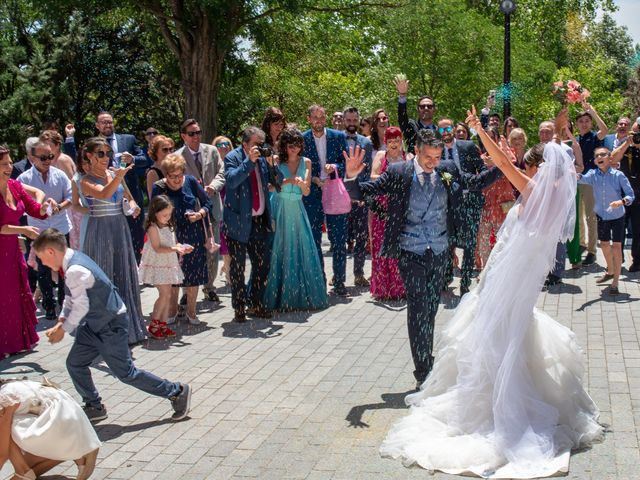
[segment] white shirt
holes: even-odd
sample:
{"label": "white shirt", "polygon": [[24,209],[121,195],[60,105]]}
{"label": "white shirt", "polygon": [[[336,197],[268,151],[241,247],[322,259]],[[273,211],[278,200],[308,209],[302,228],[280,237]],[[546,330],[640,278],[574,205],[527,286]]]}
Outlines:
{"label": "white shirt", "polygon": [[[63,325],[63,329],[68,333],[74,332],[82,320],[90,310],[90,302],[86,291],[95,285],[95,278],[91,272],[83,266],[77,265],[68,266],[72,256],[76,252],[72,249],[67,247],[63,260],[63,269],[65,277],[65,286],[69,289],[70,295],[66,295],[62,306],[61,317],[65,318]],[[126,313],[126,306],[123,304],[118,314]]]}
{"label": "white shirt", "polygon": [[318,137],[313,133],[313,136],[317,151],[320,165],[320,179],[325,180],[329,178],[329,174],[325,173],[325,166],[327,162],[327,145],[326,128],[323,132],[322,136]]}

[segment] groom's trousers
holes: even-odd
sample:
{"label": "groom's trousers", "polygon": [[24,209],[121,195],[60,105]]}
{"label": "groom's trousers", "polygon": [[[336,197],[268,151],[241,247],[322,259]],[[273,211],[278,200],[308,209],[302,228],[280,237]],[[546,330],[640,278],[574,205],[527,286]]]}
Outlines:
{"label": "groom's trousers", "polygon": [[407,322],[410,345],[415,368],[414,375],[417,381],[423,382],[432,368],[434,359],[432,355],[435,319],[439,303],[440,295],[444,284],[449,250],[445,250],[439,254],[435,254],[430,248],[422,256],[402,249],[398,263],[401,277],[405,287],[407,299]]}

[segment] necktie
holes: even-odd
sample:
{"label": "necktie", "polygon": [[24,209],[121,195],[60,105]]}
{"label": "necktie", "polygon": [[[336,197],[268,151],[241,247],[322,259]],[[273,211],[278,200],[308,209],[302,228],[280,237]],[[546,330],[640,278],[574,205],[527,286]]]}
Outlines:
{"label": "necktie", "polygon": [[423,180],[422,183],[423,188],[426,188],[431,182],[431,173],[423,172],[422,175]]}
{"label": "necktie", "polygon": [[252,194],[252,207],[253,211],[258,211],[260,207],[260,199],[258,185],[257,177],[255,168],[252,168],[250,175],[250,179]]}
{"label": "necktie", "polygon": [[198,172],[198,176],[201,177],[202,175],[202,163],[200,159],[201,152],[196,152],[193,156],[196,167]]}
{"label": "necktie", "polygon": [[113,137],[109,137],[106,139],[114,155],[113,156],[111,160],[112,166],[116,168],[120,167],[119,166],[119,163],[116,158],[116,150],[114,147],[114,139]]}
{"label": "necktie", "polygon": [[453,154],[453,148],[451,147],[450,146],[447,150],[448,158],[449,160],[453,160],[454,159]]}

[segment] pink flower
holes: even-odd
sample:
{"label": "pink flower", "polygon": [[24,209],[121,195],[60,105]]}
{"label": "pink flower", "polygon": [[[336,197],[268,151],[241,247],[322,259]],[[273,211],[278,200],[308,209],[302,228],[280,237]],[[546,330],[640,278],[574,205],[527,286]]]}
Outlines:
{"label": "pink flower", "polygon": [[582,99],[585,100],[590,96],[590,91],[586,89],[583,89],[582,92]]}
{"label": "pink flower", "polygon": [[573,90],[569,90],[566,97],[568,102],[572,104],[579,102],[582,100],[582,96],[579,91]]}
{"label": "pink flower", "polygon": [[580,89],[581,86],[580,83],[574,80],[569,80],[567,83],[568,88],[571,90],[576,90]]}

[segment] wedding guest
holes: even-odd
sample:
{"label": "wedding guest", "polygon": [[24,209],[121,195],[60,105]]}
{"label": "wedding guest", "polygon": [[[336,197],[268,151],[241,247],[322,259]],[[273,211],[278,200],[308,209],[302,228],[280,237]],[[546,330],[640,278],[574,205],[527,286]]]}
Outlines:
{"label": "wedding guest", "polygon": [[151,200],[153,186],[155,182],[165,177],[164,176],[162,165],[164,158],[175,150],[175,144],[172,139],[162,135],[154,135],[153,138],[148,146],[147,154],[153,162],[146,173],[146,185],[148,197]]}
{"label": "wedding guest", "polygon": [[324,259],[321,246],[323,224],[326,223],[331,248],[334,274],[332,293],[341,296],[347,296],[347,291],[345,286],[346,276],[346,262],[347,218],[346,214],[325,215],[322,204],[323,187],[328,179],[344,177],[344,163],[343,152],[347,150],[346,137],[343,132],[332,129],[325,128],[326,120],[325,108],[317,104],[309,107],[307,118],[311,128],[303,133],[305,147],[303,156],[310,159],[312,164],[311,192],[303,200],[311,226],[319,258],[324,272]]}
{"label": "wedding guest", "polygon": [[509,145],[513,151],[514,155],[516,158],[516,167],[522,170],[525,168],[524,163],[524,156],[526,152],[527,146],[528,138],[524,130],[518,127],[512,129],[508,137],[506,137]]}
{"label": "wedding guest", "polygon": [[[491,239],[496,237],[505,219],[508,212],[515,202],[515,196],[513,187],[507,178],[503,176],[491,185],[483,189],[484,203],[481,214],[477,237],[476,248],[476,268],[483,269],[486,265],[493,246]],[[500,143],[500,138],[499,131],[494,127],[487,127],[485,130],[496,144]],[[489,166],[493,165],[490,155],[485,152],[482,156],[484,163]]]}
{"label": "wedding guest", "polygon": [[[226,283],[230,284],[230,261],[231,261],[224,233],[223,221],[220,222],[220,248],[218,253],[222,258],[222,266],[220,272],[220,274],[225,276]],[[227,154],[233,150],[233,144],[228,137],[219,136],[214,139],[212,143],[217,149],[221,158],[224,160]],[[220,193],[222,202],[223,202],[226,194],[226,189],[223,188]]]}
{"label": "wedding guest", "polygon": [[[95,126],[99,133],[103,137],[113,153],[108,166],[116,168],[126,165],[134,167],[127,171],[124,181],[137,206],[142,206],[144,202],[143,194],[140,184],[136,166],[141,165],[146,166],[146,158],[138,146],[135,136],[130,134],[121,134],[115,133],[113,117],[110,113],[103,111],[98,114]],[[130,215],[126,217],[130,232],[136,262],[139,263],[144,242],[144,212],[142,208],[137,215]]]}
{"label": "wedding guest", "polygon": [[[268,236],[272,230],[272,215],[269,203],[269,175],[267,161],[257,148],[265,142],[265,133],[257,127],[248,127],[243,132],[241,145],[226,155],[225,162],[226,195],[223,213],[224,221],[224,231],[231,259],[230,271],[234,322],[246,322],[246,313],[259,318],[271,318],[272,314],[267,308],[264,302],[264,295],[271,257],[271,247]],[[250,288],[247,295],[245,284],[245,266],[247,253],[251,264]],[[248,302],[249,312],[244,311]]]}
{"label": "wedding guest", "polygon": [[578,183],[592,185],[595,199],[594,210],[597,216],[598,226],[598,238],[606,263],[607,270],[605,274],[597,279],[595,283],[602,284],[611,281],[608,294],[615,295],[619,294],[618,285],[622,262],[622,244],[624,240],[625,228],[625,214],[624,207],[632,205],[635,199],[634,192],[626,176],[622,172],[611,167],[611,155],[607,147],[596,147],[594,154],[597,170],[590,170],[579,177]]}
{"label": "wedding guest", "polygon": [[146,165],[140,167],[136,166],[137,169],[139,169],[139,176],[145,176],[148,169],[153,165],[154,161],[149,155],[148,152],[151,143],[154,138],[159,134],[158,130],[152,127],[150,127],[145,130],[144,136],[145,144],[141,149],[145,157],[146,161]]}
{"label": "wedding guest", "polygon": [[371,129],[371,137],[370,139],[373,145],[372,158],[374,158],[379,150],[385,150],[385,145],[384,140],[385,136],[385,132],[389,125],[389,118],[384,109],[377,109],[372,116],[373,122]]}
{"label": "wedding guest", "polygon": [[51,166],[62,170],[71,181],[76,171],[74,159],[62,152],[61,147],[63,140],[62,135],[54,130],[45,130],[39,135],[39,140],[49,145],[51,149],[51,152],[54,156]]}
{"label": "wedding guest", "polygon": [[460,122],[456,124],[454,131],[454,135],[457,140],[468,140],[471,138],[471,134],[469,128],[465,123],[461,122]]}
{"label": "wedding guest", "polygon": [[[389,200],[387,195],[377,195],[369,209],[372,211],[371,240],[371,251],[372,259],[370,292],[376,300],[395,300],[404,298],[405,294],[404,286],[398,268],[398,262],[396,258],[389,258],[381,255],[385,228],[389,207]],[[397,127],[391,126],[386,130],[384,139],[387,151],[379,151],[372,165],[371,180],[375,181],[386,171],[389,166],[406,161],[402,145],[402,131]]]}
{"label": "wedding guest", "polygon": [[408,118],[407,109],[407,97],[409,86],[409,80],[399,80],[395,79],[394,83],[396,87],[398,95],[398,121],[404,137],[407,147],[407,151],[412,154],[414,153],[414,147],[417,133],[422,129],[437,130],[437,126],[433,122],[436,106],[434,100],[429,96],[421,96],[418,100],[417,109],[418,115],[418,119],[414,120]]}
{"label": "wedding guest", "polygon": [[91,377],[90,366],[100,357],[117,379],[149,394],[169,399],[174,412],[171,418],[175,421],[184,419],[190,411],[191,389],[189,385],[160,378],[146,371],[135,368],[128,343],[129,313],[116,287],[94,261],[86,255],[68,248],[62,235],[54,229],[46,229],[34,242],[34,248],[41,261],[54,271],[63,271],[67,279],[70,293],[65,302],[62,313],[54,327],[46,331],[46,336],[52,344],[60,342],[66,333],[75,333],[75,338],[66,360],[67,369],[74,385],[85,404],[83,410],[91,422],[107,419],[107,410]]}
{"label": "wedding guest", "polygon": [[46,218],[46,209],[52,202],[45,202],[44,192],[9,178],[12,170],[12,162],[8,148],[0,145],[0,232],[0,292],[0,308],[3,314],[0,324],[0,358],[23,351],[31,350],[39,338],[35,327],[37,323],[36,308],[27,277],[27,265],[19,244],[19,235],[32,239],[37,238],[38,232],[37,227],[20,225],[21,217],[26,213],[34,217]]}
{"label": "wedding guest", "polygon": [[[625,207],[626,211],[626,216],[630,223],[632,236],[631,248],[632,262],[628,269],[631,274],[640,271],[640,145],[639,138],[635,138],[637,131],[634,134],[628,135],[626,141],[618,146],[612,155],[612,162],[619,165],[618,169],[627,177],[634,192],[634,200],[632,204]],[[639,128],[635,124],[634,128]]]}
{"label": "wedding guest", "polygon": [[631,126],[631,120],[627,117],[623,117],[625,116],[619,118],[616,124],[616,132],[611,134],[606,135],[603,141],[603,146],[607,147],[611,152],[615,151],[619,147],[624,144],[627,139],[629,135],[629,130]]}
{"label": "wedding guest", "polygon": [[332,117],[332,126],[334,130],[342,131],[346,130],[345,129],[343,118],[343,112],[339,111],[335,111]]}
{"label": "wedding guest", "polygon": [[[186,174],[186,162],[183,156],[177,153],[167,155],[163,162],[165,178],[155,183],[152,192],[152,197],[162,194],[166,195],[173,203],[176,222],[175,232],[178,243],[193,246],[193,251],[182,256],[182,269],[184,276],[182,285],[186,291],[186,314],[188,322],[192,325],[197,325],[201,323],[196,314],[196,303],[198,292],[198,287],[207,284],[210,271],[207,262],[207,252],[205,245],[207,234],[207,225],[206,220],[212,207],[211,200],[196,178]],[[176,322],[178,287],[173,287],[172,292],[171,306],[167,323],[172,324]]]}
{"label": "wedding guest", "polygon": [[[87,222],[83,252],[95,262],[115,285],[127,308],[129,323],[128,327],[129,343],[134,344],[142,341],[147,337],[143,319],[137,270],[137,263],[130,231],[126,218],[124,208],[128,210],[129,216],[136,216],[140,214],[140,208],[126,187],[125,176],[133,168],[132,164],[125,168],[110,167],[113,161],[113,152],[104,139],[98,137],[87,140],[81,154],[88,162],[88,167],[80,183],[81,191],[89,205],[89,218]],[[127,199],[128,206],[124,203],[123,199]]]}
{"label": "wedding guest", "polygon": [[[201,143],[202,132],[196,119],[191,118],[186,120],[181,124],[180,131],[184,146],[175,152],[185,159],[185,174],[194,177],[203,188],[209,197],[210,205],[207,221],[211,223],[215,242],[220,243],[220,223],[222,219],[222,204],[220,193],[225,184],[224,163],[216,148],[212,145]],[[211,302],[219,303],[220,299],[217,294],[214,283],[217,276],[218,260],[218,251],[210,252],[205,249],[208,272],[208,279],[202,288],[206,299]]]}
{"label": "wedding guest", "polygon": [[503,123],[502,134],[505,138],[509,138],[510,135],[513,129],[518,128],[520,127],[519,123],[514,117],[510,116],[508,116]]}
{"label": "wedding guest", "polygon": [[360,122],[360,126],[359,133],[364,136],[368,138],[370,138],[370,137],[372,133],[372,119],[369,117],[363,117]]}
{"label": "wedding guest", "polygon": [[11,179],[17,179],[20,174],[31,168],[33,164],[32,160],[33,156],[32,154],[33,148],[39,141],[39,137],[29,137],[25,142],[24,146],[25,148],[26,156],[24,159],[17,162],[13,164],[12,169],[11,175]]}
{"label": "wedding guest", "polygon": [[280,110],[274,107],[269,107],[266,111],[262,121],[261,128],[266,136],[265,145],[271,148],[275,154],[278,154],[279,137],[286,124],[284,115]]}
{"label": "wedding guest", "polygon": [[[267,309],[284,311],[293,310],[317,310],[327,306],[327,295],[321,267],[307,215],[301,198],[309,194],[311,183],[311,161],[301,156],[304,145],[302,134],[297,129],[287,128],[281,132],[278,148],[278,168],[283,178],[281,190],[275,193],[272,202],[272,209],[275,222],[275,228],[269,272],[264,300]],[[349,129],[349,119],[345,114],[346,128]]]}
{"label": "wedding guest", "polygon": [[[361,287],[369,287],[370,283],[364,275],[364,268],[366,257],[366,250],[369,238],[368,219],[368,209],[358,183],[370,180],[372,159],[372,141],[361,135],[357,134],[357,129],[360,119],[358,110],[354,107],[348,107],[343,113],[347,139],[347,146],[351,149],[358,147],[365,151],[364,162],[366,166],[354,181],[345,182],[345,186],[351,200],[351,210],[348,215],[348,236],[353,239],[354,285]],[[383,110],[377,113],[374,122],[375,127],[372,136],[379,134],[382,130],[386,131],[388,123],[388,118]]]}
{"label": "wedding guest", "polygon": [[[33,167],[21,174],[17,180],[23,184],[44,191],[46,198],[52,199],[56,205],[46,219],[40,219],[40,216],[28,216],[27,224],[41,231],[50,227],[55,228],[64,234],[68,243],[71,224],[66,211],[72,204],[71,193],[71,183],[64,171],[50,166],[54,158],[50,144],[40,141],[33,146],[32,155]],[[57,295],[54,296],[54,284],[51,270],[37,260],[38,284],[42,297],[42,306],[45,311],[45,317],[48,321],[57,319],[56,306],[56,297],[58,305],[62,305],[65,295],[64,278],[57,278]]]}
{"label": "wedding guest", "polygon": [[[606,125],[592,106],[583,101],[584,110],[576,116],[576,123],[579,133],[577,138],[582,152],[584,167],[584,174],[597,169],[594,158],[595,149],[600,146],[608,131]],[[580,242],[582,249],[588,252],[582,261],[582,265],[590,265],[595,263],[596,259],[597,225],[597,217],[594,210],[595,200],[592,186],[584,183],[579,183],[578,188],[581,202],[580,207]],[[597,132],[592,130],[594,119],[598,128]]]}
{"label": "wedding guest", "polygon": [[89,161],[81,155],[77,160],[76,165],[76,172],[71,182],[72,192],[72,205],[71,210],[75,216],[80,216],[81,220],[70,232],[70,247],[75,250],[82,251],[84,245],[89,214],[89,203],[82,192],[81,183],[82,179],[89,167]]}

